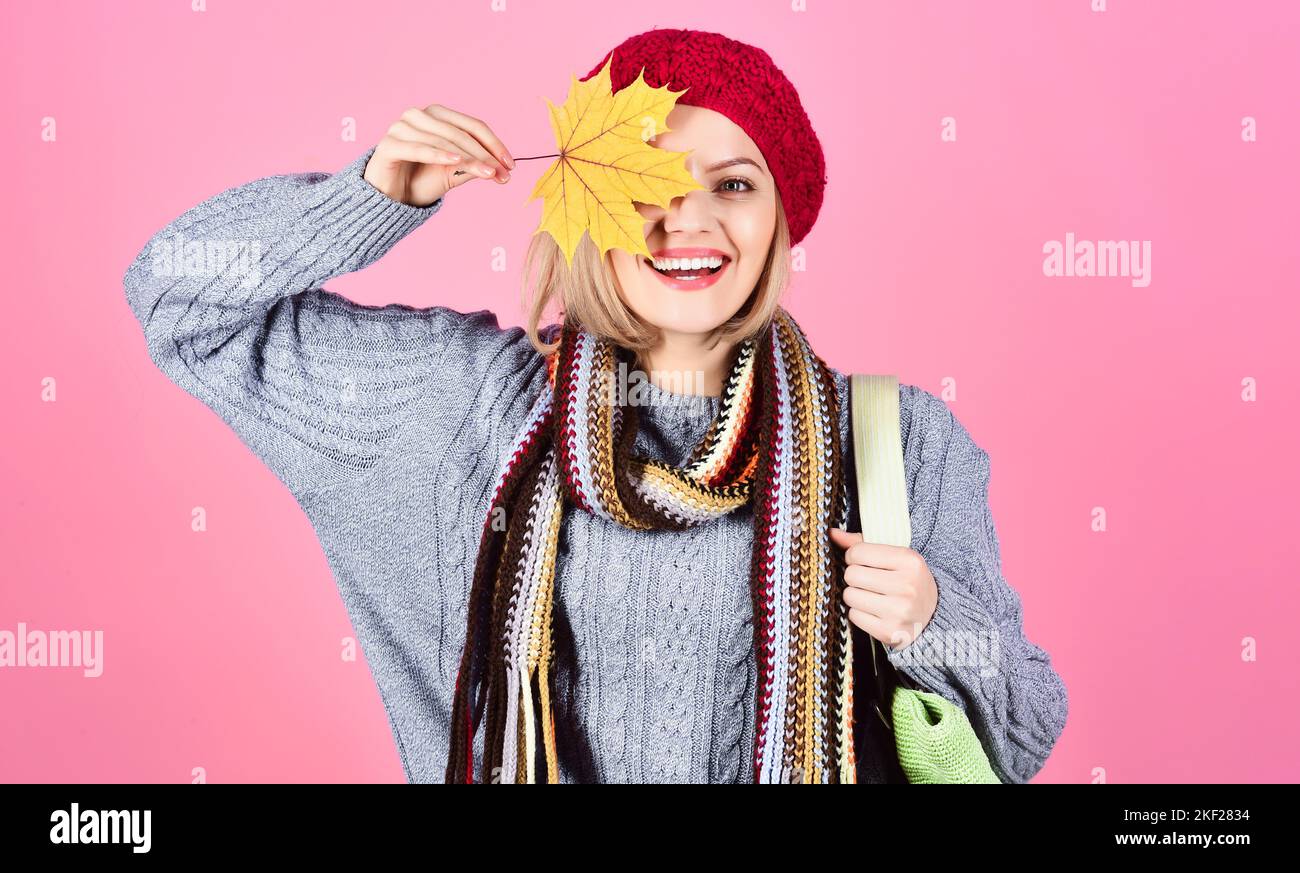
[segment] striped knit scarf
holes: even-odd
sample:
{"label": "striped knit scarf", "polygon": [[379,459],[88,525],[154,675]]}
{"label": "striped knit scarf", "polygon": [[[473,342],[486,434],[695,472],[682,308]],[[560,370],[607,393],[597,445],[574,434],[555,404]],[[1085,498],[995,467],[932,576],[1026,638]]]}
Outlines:
{"label": "striped knit scarf", "polygon": [[[477,775],[486,782],[559,782],[551,692],[554,649],[552,620],[558,535],[566,503],[636,530],[681,529],[709,522],[753,501],[754,544],[750,578],[758,679],[753,757],[755,782],[855,782],[852,718],[853,667],[850,627],[842,600],[844,560],[827,536],[830,524],[843,527],[849,511],[841,473],[838,400],[832,375],[789,314],[781,308],[761,335],[740,344],[714,422],[681,468],[632,455],[638,407],[615,403],[609,389],[621,350],[601,338],[565,324],[558,349],[548,359],[548,387],[535,402],[498,477],[482,536],[470,594],[467,634],[456,685],[447,783],[475,782],[473,740],[486,709],[484,759]],[[539,731],[545,761],[537,761]]]}

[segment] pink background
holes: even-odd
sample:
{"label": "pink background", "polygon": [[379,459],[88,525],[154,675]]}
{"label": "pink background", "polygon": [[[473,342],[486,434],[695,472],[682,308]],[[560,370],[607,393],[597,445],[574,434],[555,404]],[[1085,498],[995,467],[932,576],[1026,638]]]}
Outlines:
{"label": "pink background", "polygon": [[[154,369],[123,293],[122,273],[151,234],[188,207],[230,186],[273,173],[338,169],[374,142],[407,105],[440,102],[486,119],[517,157],[552,153],[546,107],[625,36],[656,26],[716,30],[767,49],[795,83],[827,151],[829,190],[788,305],[835,368],[889,373],[938,393],[955,379],[954,411],[993,459],[992,500],[1008,580],[1023,594],[1027,635],[1050,653],[1070,692],[1069,724],[1038,782],[1117,781],[1300,781],[1297,716],[1297,393],[1300,11],[1296,4],[1112,0],[1101,14],[1086,0],[954,2],[781,2],[534,3],[444,2],[209,2],[200,14],[185,0],[5,3],[0,18],[7,303],[0,346],[5,436],[0,628],[103,629],[104,676],[90,680],[74,669],[0,669],[0,781],[189,781],[196,766],[212,781],[401,781],[400,759],[365,661],[342,661],[339,641],[353,632],[312,529],[290,495],[218,419]],[[373,268],[330,284],[356,301],[496,309],[505,325],[519,323],[518,270],[541,205],[523,203],[547,161],[521,163],[512,185],[477,184],[451,194],[445,210]],[[1045,278],[1041,247],[1072,232],[1079,238],[1152,241],[1151,286],[1120,278]],[[1258,142],[1242,142],[1242,116],[1258,119]],[[190,531],[194,505],[208,510],[208,532]],[[956,118],[958,141],[940,141],[942,117]],[[57,403],[41,402],[42,378],[57,379]],[[1107,509],[1109,530],[1091,531],[1092,507]],[[343,117],[357,119],[357,142],[340,140]],[[1258,380],[1258,402],[1241,401],[1244,377]],[[492,249],[507,251],[510,271],[492,272]],[[40,139],[44,116],[56,118],[57,142]],[[1242,638],[1257,640],[1258,661],[1242,661]]]}

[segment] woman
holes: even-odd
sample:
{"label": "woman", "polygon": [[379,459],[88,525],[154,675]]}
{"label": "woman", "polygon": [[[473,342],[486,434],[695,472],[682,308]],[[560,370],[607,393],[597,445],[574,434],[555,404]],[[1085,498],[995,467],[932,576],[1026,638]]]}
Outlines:
{"label": "woman", "polygon": [[[147,335],[151,357],[172,380],[215,410],[288,486],[316,528],[379,687],[409,781],[895,781],[899,772],[886,734],[862,730],[861,699],[850,706],[851,652],[870,634],[888,644],[897,669],[966,709],[1002,782],[1027,782],[1041,767],[1065,725],[1067,694],[1047,655],[1023,637],[1019,595],[1003,579],[987,498],[988,458],[939,398],[913,385],[899,388],[914,549],[863,543],[852,533],[847,378],[824,364],[780,303],[790,252],[815,223],[825,180],[821,148],[792,85],[764,52],[713,33],[656,30],[630,38],[611,53],[615,92],[643,74],[651,87],[685,88],[654,146],[690,154],[686,164],[702,187],[662,207],[638,204],[654,261],[582,240],[571,268],[549,235],[535,235],[526,260],[536,291],[527,329],[501,329],[492,313],[357,305],[320,287],[328,279],[369,265],[442,208],[450,191],[478,178],[508,185],[515,158],[483,121],[440,105],[405,112],[377,146],[337,173],[269,177],[225,192],[187,212],[153,239],[126,274],[127,296]],[[150,270],[152,246],[174,251],[177,238],[214,247],[250,241],[260,257],[252,269],[235,257],[214,276]],[[911,644],[963,633],[996,640],[995,661],[982,667],[904,658]],[[650,371],[632,390],[613,383]],[[539,327],[554,304],[563,322]]]}

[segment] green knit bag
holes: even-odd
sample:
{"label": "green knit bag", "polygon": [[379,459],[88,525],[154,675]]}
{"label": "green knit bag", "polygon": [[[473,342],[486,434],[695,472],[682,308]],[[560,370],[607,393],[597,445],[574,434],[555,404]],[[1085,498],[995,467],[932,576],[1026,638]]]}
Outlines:
{"label": "green knit bag", "polygon": [[[922,784],[949,783],[983,783],[1000,784],[977,735],[963,709],[940,695],[918,687],[889,663],[882,643],[870,636],[871,662],[882,701],[890,691],[884,675],[892,674],[894,680],[888,720],[876,705],[876,712],[894,736],[899,762],[908,782]],[[851,380],[852,425],[859,514],[865,541],[911,547],[911,530],[898,407],[899,385],[896,375],[852,375]]]}

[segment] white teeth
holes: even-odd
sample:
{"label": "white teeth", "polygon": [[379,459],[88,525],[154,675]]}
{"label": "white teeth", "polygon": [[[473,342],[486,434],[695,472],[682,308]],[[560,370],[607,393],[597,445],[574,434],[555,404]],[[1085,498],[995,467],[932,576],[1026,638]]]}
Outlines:
{"label": "white teeth", "polygon": [[698,257],[694,258],[657,258],[652,260],[653,268],[663,271],[672,270],[683,270],[716,269],[721,267],[725,259],[721,257]]}

